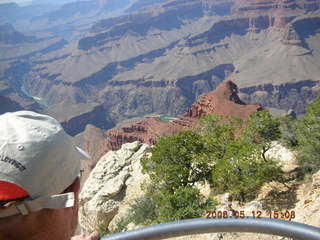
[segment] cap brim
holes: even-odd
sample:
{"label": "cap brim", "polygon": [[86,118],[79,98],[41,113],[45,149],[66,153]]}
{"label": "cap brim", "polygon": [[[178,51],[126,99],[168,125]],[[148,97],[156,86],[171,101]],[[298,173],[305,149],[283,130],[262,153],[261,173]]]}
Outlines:
{"label": "cap brim", "polygon": [[67,193],[55,195],[42,197],[32,200],[24,200],[21,202],[16,203],[16,204],[6,208],[0,209],[0,218],[8,217],[20,214],[25,215],[29,214],[31,212],[35,212],[39,211],[43,209],[60,209],[72,207],[75,205],[75,196],[74,192],[71,192]]}
{"label": "cap brim", "polygon": [[81,159],[92,159],[90,155],[82,149],[78,147],[76,147],[76,149],[79,154]]}

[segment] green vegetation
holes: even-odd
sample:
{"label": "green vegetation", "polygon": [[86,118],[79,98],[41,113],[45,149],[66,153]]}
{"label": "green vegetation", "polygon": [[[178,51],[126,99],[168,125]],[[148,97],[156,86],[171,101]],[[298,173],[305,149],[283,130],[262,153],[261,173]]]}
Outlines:
{"label": "green vegetation", "polygon": [[279,139],[280,135],[279,127],[280,123],[278,119],[273,119],[268,111],[262,111],[254,114],[250,117],[247,123],[247,127],[241,132],[239,130],[243,124],[241,120],[232,118],[227,120],[225,123],[221,123],[221,119],[215,116],[209,116],[203,119],[205,137],[210,145],[210,149],[215,149],[214,154],[211,154],[211,160],[215,163],[211,170],[211,186],[214,193],[221,193],[226,192],[230,193],[231,198],[242,202],[251,200],[255,198],[258,191],[264,183],[274,180],[281,180],[282,171],[272,159],[268,159],[266,155],[267,151],[271,148],[272,141]]}
{"label": "green vegetation", "polygon": [[152,156],[149,158],[146,157],[142,159],[143,171],[149,174],[154,184],[161,184],[162,187],[173,193],[176,190],[181,187],[192,186],[197,182],[204,180],[210,176],[210,162],[206,160],[196,157],[199,155],[207,154],[210,150],[203,137],[197,133],[190,131],[185,131],[176,136],[161,138],[152,150]]}
{"label": "green vegetation", "polygon": [[291,149],[293,149],[297,147],[298,145],[297,135],[297,131],[298,125],[295,117],[290,116],[286,116],[281,119],[280,129],[281,131],[281,138],[280,140],[283,145]]}
{"label": "green vegetation", "polygon": [[[132,217],[133,216],[129,215],[125,217],[119,220],[121,221],[117,222],[116,228],[111,231],[110,233],[113,234],[126,231],[128,230],[128,226],[132,221]],[[106,235],[106,233],[100,230],[101,231],[99,231],[102,236],[102,234]]]}
{"label": "green vegetation", "polygon": [[223,118],[213,115],[208,116],[201,120],[202,128],[197,131],[185,131],[176,136],[162,137],[151,151],[151,157],[144,157],[142,161],[143,171],[151,177],[151,185],[147,186],[145,195],[135,201],[131,207],[129,216],[119,222],[117,231],[125,230],[128,224],[132,222],[137,225],[147,225],[203,216],[206,210],[214,210],[216,203],[210,198],[206,199],[197,188],[197,184],[207,182],[211,187],[211,194],[223,193],[228,192],[233,200],[244,202],[252,200],[256,197],[259,190],[265,183],[272,181],[284,181],[282,171],[275,161],[269,157],[267,153],[272,146],[272,141],[279,141],[286,146],[298,151],[298,155],[301,166],[305,172],[320,170],[320,98],[310,105],[304,118],[298,120],[289,116],[281,118],[272,118],[268,111],[261,111],[254,114],[245,122],[235,118]]}
{"label": "green vegetation", "polygon": [[158,211],[156,222],[158,223],[165,222],[177,221],[177,220],[194,218],[202,216],[206,210],[210,210],[214,209],[214,204],[213,200],[209,199],[205,201],[201,195],[199,190],[193,187],[188,186],[186,187],[181,187],[177,189],[173,192],[166,191],[165,189],[160,189],[155,198]]}
{"label": "green vegetation", "polygon": [[309,105],[306,113],[301,119],[296,119],[291,116],[284,117],[281,121],[281,142],[286,146],[294,150],[298,153],[298,159],[301,167],[304,173],[312,173],[318,171],[320,168],[320,96],[318,99]]}
{"label": "green vegetation", "polygon": [[306,172],[314,172],[320,169],[320,97],[313,103],[309,104],[307,112],[304,117],[297,122],[297,136],[298,144],[299,160],[301,165]]}
{"label": "green vegetation", "polygon": [[214,209],[216,204],[211,198],[206,200],[200,195],[199,190],[193,187],[181,187],[173,193],[168,192],[165,188],[158,188],[154,185],[148,185],[145,195],[135,200],[131,206],[127,216],[121,219],[117,224],[116,228],[112,230],[112,233],[120,232],[128,230],[128,224],[133,223],[136,225],[150,225],[165,222],[176,221],[182,219],[201,217],[205,211]]}
{"label": "green vegetation", "polygon": [[281,135],[280,128],[280,123],[279,119],[273,118],[270,113],[266,110],[264,110],[251,115],[249,119],[247,128],[244,130],[243,137],[246,144],[253,145],[255,149],[251,149],[255,152],[257,150],[262,153],[261,156],[266,163],[268,161],[266,155],[267,151],[270,150],[272,142],[273,141],[280,139]]}

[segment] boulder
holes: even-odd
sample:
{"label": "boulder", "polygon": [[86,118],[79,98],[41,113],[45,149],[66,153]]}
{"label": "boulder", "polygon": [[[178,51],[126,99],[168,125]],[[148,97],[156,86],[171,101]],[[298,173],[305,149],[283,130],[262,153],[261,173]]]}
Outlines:
{"label": "boulder", "polygon": [[95,230],[102,229],[107,230],[111,221],[120,213],[125,213],[126,209],[128,209],[133,200],[142,194],[140,187],[141,184],[148,179],[147,175],[142,174],[141,170],[140,159],[147,153],[149,146],[141,143],[137,141],[138,142],[128,143],[123,145],[119,151],[111,151],[101,158],[91,173],[80,193],[80,200],[79,221],[81,228],[84,233],[89,233]]}
{"label": "boulder", "polygon": [[296,205],[295,209],[296,218],[293,220],[295,221],[311,225],[316,227],[320,227],[320,217],[319,219],[320,213],[320,171],[311,176],[311,182],[307,181],[298,189],[297,193],[300,200]]}
{"label": "boulder", "polygon": [[268,158],[272,158],[279,163],[282,169],[285,173],[289,173],[294,171],[298,169],[299,167],[297,160],[297,157],[295,152],[285,147],[280,143],[275,141],[276,142],[272,142],[272,146],[270,150],[267,151],[266,155]]}

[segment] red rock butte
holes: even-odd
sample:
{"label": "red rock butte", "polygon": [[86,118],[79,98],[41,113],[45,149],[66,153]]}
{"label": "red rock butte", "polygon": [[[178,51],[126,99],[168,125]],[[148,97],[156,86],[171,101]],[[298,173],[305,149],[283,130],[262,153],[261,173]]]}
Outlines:
{"label": "red rock butte", "polygon": [[[198,127],[199,119],[209,114],[216,114],[226,116],[232,116],[244,119],[248,118],[253,113],[262,110],[261,106],[257,104],[246,104],[238,97],[238,86],[231,81],[225,81],[214,91],[202,95],[192,106],[179,120],[175,120],[168,122],[163,121],[158,118],[147,118],[134,123],[125,124],[120,127],[113,129],[107,131],[103,134],[107,137],[103,139],[92,136],[92,130],[87,130],[81,135],[85,142],[83,147],[90,153],[91,153],[92,148],[88,147],[90,145],[100,146],[99,153],[97,153],[97,149],[95,148],[94,156],[99,157],[111,150],[116,150],[120,149],[122,144],[130,142],[139,141],[150,145],[154,145],[160,137],[176,135],[181,131]],[[94,141],[98,139],[98,143]]]}
{"label": "red rock butte", "polygon": [[226,116],[230,116],[239,117],[245,119],[253,113],[262,109],[261,105],[255,104],[246,104],[239,98],[238,93],[238,88],[236,84],[229,80],[219,85],[219,86],[215,91],[202,95],[197,102],[192,105],[192,106],[185,115],[185,116],[193,118],[198,119],[205,116],[209,114],[216,114]]}

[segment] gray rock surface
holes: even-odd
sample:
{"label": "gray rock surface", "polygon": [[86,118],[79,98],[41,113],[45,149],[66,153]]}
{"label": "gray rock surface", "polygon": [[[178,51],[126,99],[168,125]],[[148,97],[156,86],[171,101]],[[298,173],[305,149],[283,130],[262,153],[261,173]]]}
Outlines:
{"label": "gray rock surface", "polygon": [[100,228],[107,229],[110,223],[115,217],[117,214],[122,213],[128,208],[131,200],[139,196],[142,192],[140,186],[147,178],[147,176],[141,173],[141,169],[140,160],[149,149],[148,145],[137,142],[124,144],[120,150],[109,152],[99,160],[82,189],[80,196],[80,204],[79,221],[83,232],[89,233]]}

